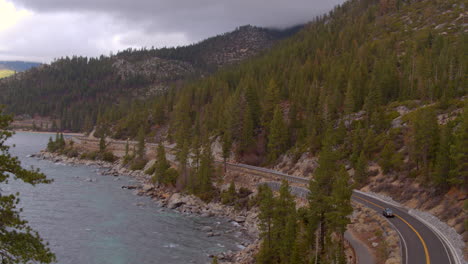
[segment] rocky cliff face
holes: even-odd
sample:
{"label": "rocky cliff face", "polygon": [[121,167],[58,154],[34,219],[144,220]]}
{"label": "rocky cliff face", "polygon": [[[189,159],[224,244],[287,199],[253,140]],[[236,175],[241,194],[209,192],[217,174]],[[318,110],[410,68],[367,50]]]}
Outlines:
{"label": "rocky cliff face", "polygon": [[236,30],[227,34],[207,40],[209,43],[210,48],[202,51],[202,57],[207,65],[215,65],[218,67],[238,62],[255,55],[262,51],[271,47],[277,39],[272,35],[270,31],[261,28],[249,26],[243,26]]}

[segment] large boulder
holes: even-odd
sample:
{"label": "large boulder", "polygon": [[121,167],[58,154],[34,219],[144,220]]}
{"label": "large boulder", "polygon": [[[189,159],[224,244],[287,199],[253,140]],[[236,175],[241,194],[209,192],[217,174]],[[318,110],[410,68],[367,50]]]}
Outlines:
{"label": "large boulder", "polygon": [[155,188],[151,185],[149,184],[145,184],[142,186],[142,190],[145,192],[148,192],[154,189]]}
{"label": "large boulder", "polygon": [[170,209],[174,209],[181,206],[181,205],[185,204],[185,202],[182,196],[178,193],[174,193],[169,199],[167,207]]}
{"label": "large boulder", "polygon": [[156,159],[151,159],[145,166],[143,170],[144,173],[146,171],[154,165],[156,161]]}

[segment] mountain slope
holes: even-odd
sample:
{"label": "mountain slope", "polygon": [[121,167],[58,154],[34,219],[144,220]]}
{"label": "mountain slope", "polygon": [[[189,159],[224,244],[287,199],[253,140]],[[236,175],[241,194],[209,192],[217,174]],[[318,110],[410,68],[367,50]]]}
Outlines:
{"label": "mountain slope", "polygon": [[97,118],[99,112],[115,104],[135,98],[145,98],[149,95],[158,94],[186,80],[209,74],[217,68],[237,62],[253,56],[270,47],[278,40],[295,32],[295,29],[284,31],[269,30],[250,26],[245,26],[231,32],[186,47],[157,49],[126,50],[110,57],[88,58],[81,57],[65,58],[60,59],[49,65],[45,65],[0,81],[0,103],[6,105],[9,112],[19,115],[23,114],[49,116],[60,120],[59,127],[64,130],[78,131],[93,125]]}
{"label": "mountain slope", "polygon": [[327,172],[330,176],[342,167],[346,168],[356,187],[387,194],[402,202],[411,202],[411,207],[432,211],[451,226],[468,241],[468,222],[465,218],[468,186],[467,164],[468,124],[467,83],[468,53],[465,3],[461,0],[431,1],[351,0],[306,26],[303,30],[259,57],[168,93],[156,100],[151,100],[124,108],[113,108],[101,114],[97,132],[123,139],[136,136],[138,131],[145,131],[148,139],[156,141],[162,138],[176,143],[179,155],[189,152],[199,153],[202,145],[211,139],[219,157],[253,165],[274,166],[287,172],[297,170],[303,175],[317,176],[317,162],[325,151],[325,157],[337,162]]}

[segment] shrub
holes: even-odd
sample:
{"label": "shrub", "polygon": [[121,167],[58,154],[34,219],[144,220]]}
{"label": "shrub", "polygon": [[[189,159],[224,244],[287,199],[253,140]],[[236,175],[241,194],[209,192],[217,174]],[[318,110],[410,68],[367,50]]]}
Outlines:
{"label": "shrub", "polygon": [[117,160],[117,158],[113,153],[109,151],[104,151],[106,152],[102,153],[102,160],[108,162],[113,162]]}
{"label": "shrub", "polygon": [[74,149],[75,148],[71,148],[66,151],[66,156],[71,158],[74,157],[78,157],[79,155],[79,154],[78,150]]}
{"label": "shrub", "polygon": [[222,192],[221,197],[221,201],[223,204],[232,205],[234,204],[237,195],[234,182],[231,182],[229,188],[225,191]]}
{"label": "shrub", "polygon": [[145,174],[149,175],[153,175],[155,173],[156,169],[156,163],[157,165],[156,161],[152,166],[145,171]]}
{"label": "shrub", "polygon": [[99,153],[95,151],[91,152],[85,152],[82,154],[81,154],[80,158],[82,159],[95,160],[99,157],[98,156]]}
{"label": "shrub", "polygon": [[130,169],[133,170],[140,170],[144,169],[144,168],[147,163],[149,161],[143,158],[137,158],[132,161],[131,160]]}

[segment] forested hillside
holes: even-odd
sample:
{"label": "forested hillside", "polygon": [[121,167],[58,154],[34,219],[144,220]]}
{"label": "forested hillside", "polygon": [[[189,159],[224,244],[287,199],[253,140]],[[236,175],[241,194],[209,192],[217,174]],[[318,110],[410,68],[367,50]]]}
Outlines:
{"label": "forested hillside", "polygon": [[[451,219],[458,232],[468,240],[468,221],[464,218],[461,206],[467,195],[457,200],[453,211],[449,202],[441,202],[450,189],[466,195],[468,176],[468,107],[466,103],[467,87],[467,30],[465,5],[463,0],[350,0],[305,26],[301,31],[259,56],[235,66],[222,69],[215,74],[168,90],[148,99],[109,107],[99,112],[94,136],[100,136],[104,151],[106,136],[122,139],[138,138],[137,148],[131,151],[127,142],[124,163],[133,168],[143,169],[147,161],[144,154],[146,141],[167,140],[175,144],[178,172],[171,171],[161,144],[156,163],[148,172],[156,183],[173,186],[210,201],[217,193],[212,183],[219,174],[215,167],[212,146],[222,150],[222,158],[244,163],[272,167],[288,156],[295,162],[306,153],[317,163],[303,177],[311,176],[307,206],[298,210],[285,182],[276,198],[269,188],[259,187],[258,198],[260,227],[262,241],[256,263],[344,263],[343,235],[349,223],[348,215],[352,212],[350,200],[352,189],[366,186],[373,175],[381,174],[379,189],[396,190],[410,196],[420,195],[434,200],[430,208],[440,205],[439,215],[444,220]],[[387,179],[399,180],[398,185],[384,184]],[[230,186],[231,194],[235,195],[235,188]],[[221,195],[229,198],[229,190]]]}
{"label": "forested hillside", "polygon": [[124,105],[132,99],[145,98],[149,95],[157,95],[165,91],[170,87],[180,85],[180,82],[209,74],[220,67],[232,64],[253,56],[270,47],[278,40],[288,36],[297,31],[299,27],[286,30],[272,30],[249,26],[243,26],[232,32],[223,34],[186,47],[155,49],[128,49],[110,57],[104,56],[97,58],[76,57],[59,59],[50,64],[39,67],[0,81],[0,104],[7,105],[7,111],[17,115],[44,116],[60,120],[58,127],[62,130],[78,131],[92,127],[95,123],[99,112],[116,105]]}
{"label": "forested hillside", "polygon": [[[445,186],[462,183],[467,185],[463,165],[453,160],[444,160],[438,152],[445,153],[441,148],[450,148],[454,152],[449,159],[461,159],[465,161],[466,132],[461,124],[464,100],[468,87],[466,81],[467,57],[465,13],[462,1],[387,1],[355,0],[348,2],[310,23],[299,33],[263,56],[178,89],[174,89],[155,99],[137,103],[121,108],[115,107],[100,115],[98,132],[104,132],[118,138],[135,137],[139,128],[153,136],[160,128],[169,127],[169,137],[181,147],[192,148],[204,137],[219,136],[230,151],[232,146],[238,160],[253,164],[274,164],[283,153],[320,153],[326,131],[333,131],[335,144],[340,151],[338,160],[344,160],[356,169],[355,181],[365,182],[365,175],[359,175],[362,166],[372,160],[382,162],[381,157],[387,159],[386,170],[404,170],[413,175],[419,175]],[[445,178],[449,169],[452,179]],[[450,116],[441,122],[440,116]]]}
{"label": "forested hillside", "polygon": [[[460,0],[423,1],[351,0],[307,25],[303,30],[260,57],[222,71],[214,75],[169,91],[159,97],[121,107],[110,108],[100,114],[95,135],[107,135],[122,139],[138,137],[142,143],[145,136],[155,142],[166,134],[168,140],[176,143],[180,177],[174,181],[201,197],[212,197],[210,179],[214,176],[210,146],[217,143],[222,150],[222,158],[255,165],[274,166],[289,156],[293,164],[306,154],[318,164],[309,163],[309,172],[300,176],[313,176],[310,185],[309,208],[297,213],[287,193],[283,191],[277,201],[267,191],[260,202],[263,243],[258,256],[258,263],[309,263],[317,258],[332,263],[342,263],[343,253],[340,240],[347,224],[351,188],[361,188],[378,178],[369,188],[377,192],[383,191],[402,202],[414,199],[417,208],[427,210],[438,208],[435,215],[446,221],[468,240],[468,221],[463,217],[468,187],[468,107],[466,103],[467,87],[467,28],[464,2]],[[462,193],[454,199],[446,196],[450,193]],[[311,236],[306,230],[317,230]],[[188,169],[191,161],[194,168]]]}

